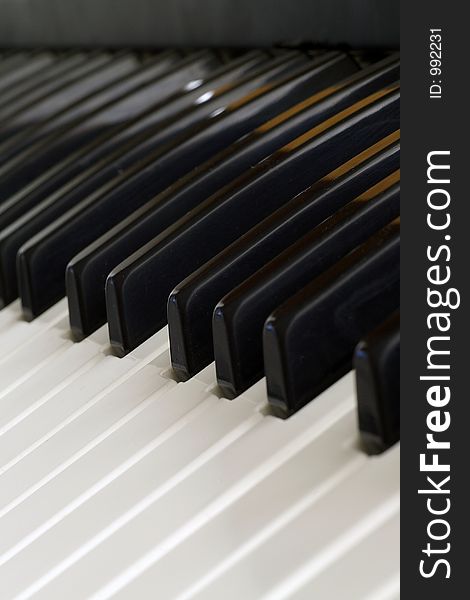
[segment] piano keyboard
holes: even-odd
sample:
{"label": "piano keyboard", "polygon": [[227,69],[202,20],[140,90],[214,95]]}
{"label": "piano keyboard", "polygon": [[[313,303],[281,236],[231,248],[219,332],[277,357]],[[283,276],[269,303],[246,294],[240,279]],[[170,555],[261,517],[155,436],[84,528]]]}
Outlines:
{"label": "piano keyboard", "polygon": [[291,600],[391,600],[399,597],[399,402],[397,385],[399,354],[399,65],[397,55],[275,49],[270,51],[165,50],[159,53],[122,51],[5,51],[0,54],[0,354],[0,595],[3,600],[201,599]]}

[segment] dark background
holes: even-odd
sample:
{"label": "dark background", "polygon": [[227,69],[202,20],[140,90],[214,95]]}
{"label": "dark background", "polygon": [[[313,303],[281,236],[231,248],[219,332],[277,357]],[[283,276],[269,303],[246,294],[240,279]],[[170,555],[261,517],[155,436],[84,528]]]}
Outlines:
{"label": "dark background", "polygon": [[126,46],[268,46],[282,44],[314,43],[321,45],[349,45],[353,47],[397,47],[399,42],[399,0],[84,0],[0,0],[0,46]]}

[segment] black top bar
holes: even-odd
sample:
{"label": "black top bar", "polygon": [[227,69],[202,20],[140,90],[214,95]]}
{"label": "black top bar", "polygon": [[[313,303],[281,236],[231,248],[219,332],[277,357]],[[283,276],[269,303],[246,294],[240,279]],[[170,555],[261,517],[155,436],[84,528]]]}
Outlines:
{"label": "black top bar", "polygon": [[156,47],[173,46],[264,46],[312,44],[326,46],[336,46],[397,48],[399,41],[399,4],[397,0],[155,0],[21,0],[0,0],[0,46],[15,46],[30,47],[40,45],[52,47],[74,46],[91,47],[98,46],[117,47],[128,46]]}

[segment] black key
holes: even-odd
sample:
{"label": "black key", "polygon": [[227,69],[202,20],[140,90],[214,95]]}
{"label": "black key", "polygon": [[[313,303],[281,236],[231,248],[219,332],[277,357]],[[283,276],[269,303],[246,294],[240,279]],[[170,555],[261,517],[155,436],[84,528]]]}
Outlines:
{"label": "black key", "polygon": [[57,104],[65,104],[68,99],[68,92],[78,91],[81,82],[86,86],[91,84],[98,85],[100,80],[94,75],[108,66],[112,60],[112,55],[108,53],[96,53],[86,58],[83,63],[57,77],[45,87],[44,94],[39,90],[38,96],[25,94],[15,102],[10,102],[2,107],[0,114],[1,141],[3,145],[23,129],[48,119],[54,112],[54,108],[58,109]]}
{"label": "black key", "polygon": [[27,60],[12,59],[11,64],[9,69],[4,67],[3,74],[0,70],[0,95],[8,91],[39,72],[51,65],[56,59],[53,53],[49,52],[40,52],[30,56]]}
{"label": "black key", "polygon": [[103,55],[93,68],[82,77],[65,88],[59,93],[53,94],[43,101],[36,104],[29,109],[23,111],[8,120],[7,125],[2,127],[0,149],[0,175],[6,173],[9,167],[6,163],[7,159],[13,156],[23,148],[30,147],[41,138],[84,116],[88,110],[96,106],[103,97],[107,98],[116,85],[125,84],[126,80],[134,74],[142,70],[141,63],[134,55],[126,54],[113,55],[108,53]]}
{"label": "black key", "polygon": [[259,270],[248,279],[226,295],[215,308],[213,320],[213,338],[217,377],[224,394],[230,398],[235,397],[259,380],[263,375],[262,340],[261,333],[265,320],[274,309],[369,237],[399,214],[399,173],[395,172],[350,202]]}
{"label": "black key", "polygon": [[[130,254],[138,249],[212,193],[242,173],[253,164],[290,140],[288,131],[292,130],[292,138],[299,127],[297,119],[291,118],[291,129],[284,122],[276,128],[277,135],[272,130],[260,136],[250,135],[242,138],[242,143],[236,143],[199,166],[142,207],[87,248],[71,261],[67,270],[67,290],[72,331],[77,339],[87,336],[106,321],[106,310],[104,292],[105,281],[109,271]],[[324,84],[335,77],[339,78],[351,69],[352,63],[342,55],[313,62],[310,69],[271,93],[251,102],[245,109],[250,110],[253,103],[263,105],[258,117],[262,118],[266,113],[281,109],[287,102],[294,102],[304,97],[307,91]],[[358,97],[362,88],[365,96],[371,85],[370,77],[379,82],[385,78],[375,74],[360,80],[363,88],[356,84],[352,85]],[[336,97],[336,103],[325,100],[320,103],[325,110],[317,110],[318,122],[334,112],[333,106],[340,103]],[[347,94],[339,92],[346,103]],[[246,143],[247,138],[254,138],[251,143]],[[310,121],[315,122],[312,115]],[[355,96],[351,93],[350,100]]]}
{"label": "black key", "polygon": [[[43,148],[41,154],[33,153],[31,157],[21,162],[19,169],[13,175],[13,180],[21,178],[28,183],[0,206],[0,229],[17,217],[47,198],[51,203],[57,196],[51,199],[52,194],[64,194],[69,190],[77,190],[81,183],[86,182],[91,190],[105,182],[105,167],[116,163],[116,169],[110,168],[110,178],[122,168],[117,161],[125,154],[135,161],[139,158],[131,152],[162,129],[170,119],[186,108],[191,107],[199,96],[198,89],[186,94],[183,86],[197,78],[206,77],[217,68],[218,60],[212,53],[203,52],[181,61],[175,55],[166,61],[168,68],[150,85],[136,90],[113,107],[122,110],[125,105],[125,120],[113,126],[87,144],[77,144],[77,148],[63,158],[56,160],[64,139],[59,137],[52,147]],[[259,52],[254,57],[240,60],[239,70],[249,69],[259,62]],[[179,131],[174,125],[158,138],[161,143]],[[228,71],[236,76],[236,65]],[[142,150],[142,155],[150,153],[148,148]],[[92,179],[98,173],[101,179]],[[104,115],[109,118],[108,109]],[[187,124],[180,124],[180,130]],[[5,182],[2,190],[5,195]]]}
{"label": "black key", "polygon": [[295,412],[331,385],[351,369],[353,349],[364,334],[376,326],[399,305],[399,224],[398,220],[383,229],[276,309],[266,321],[263,332],[263,346],[268,398],[275,411],[286,417]]}
{"label": "black key", "polygon": [[26,63],[30,60],[34,53],[22,52],[14,52],[4,57],[0,64],[0,77],[4,77],[8,76],[8,73],[16,71],[17,68]]}
{"label": "black key", "polygon": [[12,156],[0,167],[1,181],[0,192],[3,198],[10,196],[40,175],[55,162],[74,152],[80,147],[95,141],[96,137],[111,131],[117,125],[131,118],[152,100],[152,88],[158,89],[161,76],[180,58],[174,53],[161,56],[121,79],[86,101],[80,102],[76,109],[77,114],[72,110],[67,112],[67,121],[60,125],[60,119],[55,120],[54,130],[49,132],[39,128],[38,136],[24,137],[15,145],[2,152]]}
{"label": "black key", "polygon": [[[182,125],[164,128],[165,120],[176,119],[181,110],[192,106],[197,98],[197,92],[190,94],[180,93],[188,77],[207,75],[218,65],[212,54],[203,53],[196,58],[180,61],[175,66],[172,61],[167,61],[167,67],[158,79],[147,86],[140,87],[133,93],[127,95],[112,107],[116,110],[125,110],[123,124],[118,124],[86,145],[77,144],[77,150],[63,160],[56,161],[56,156],[62,146],[63,137],[59,137],[49,155],[50,148],[22,163],[20,169],[13,174],[13,183],[21,178],[30,183],[0,205],[0,230],[46,198],[50,205],[58,198],[73,190],[75,196],[70,206],[74,206],[86,191],[79,190],[80,184],[86,184],[91,192],[124,169],[149,154],[154,144],[162,143],[182,130],[188,119]],[[234,67],[234,78],[259,60],[255,55],[252,60],[242,61]],[[0,187],[1,193],[6,194],[8,179]],[[154,102],[154,96],[161,100],[160,104]],[[110,118],[107,109],[104,118]],[[163,128],[164,133],[156,137]],[[36,174],[44,172],[36,178]]]}
{"label": "black key", "polygon": [[[50,68],[54,69],[65,59],[72,56],[77,53],[73,51],[62,51],[46,52],[43,50],[40,54],[38,68],[33,65],[29,72],[20,74],[15,70],[18,76],[16,80],[12,82],[4,80],[0,72],[0,87],[1,91],[0,100],[0,108],[4,106],[5,102],[14,97],[21,91],[34,89],[35,85],[41,82],[42,79]],[[2,62],[0,56],[0,71]],[[28,62],[31,66],[32,61]]]}
{"label": "black key", "polygon": [[358,407],[358,419],[362,444],[368,453],[375,454],[382,452],[400,440],[400,320],[399,311],[395,313],[364,338],[356,347],[353,359],[353,363],[356,373],[356,383]]}
{"label": "black key", "polygon": [[[185,127],[200,122],[214,107],[200,105],[197,110],[188,110],[184,116],[176,109],[185,107],[191,109],[197,99],[197,95],[189,94],[190,98],[183,96],[162,105],[161,110],[155,110],[131,127],[133,133],[126,128],[121,128],[118,134],[95,148],[89,148],[85,157],[70,165],[59,164],[58,172],[30,193],[18,193],[0,206],[0,296],[6,305],[18,296],[15,263],[17,251],[24,243],[70,209],[77,207],[82,199],[87,198],[86,205],[123,183],[129,187],[134,183],[130,178],[166,151],[170,139],[175,146],[184,133]],[[236,84],[237,80],[246,76],[260,63],[259,53],[255,53],[252,57],[233,62],[227,73],[225,69],[213,82],[228,89],[230,83]],[[156,89],[163,97],[171,91],[174,85],[178,85],[182,75],[193,76],[210,68],[206,57],[189,63],[174,80],[174,73],[160,80],[164,89]],[[61,181],[68,182],[54,191]],[[113,151],[113,146],[118,146],[117,150]],[[46,200],[39,201],[45,195]]]}
{"label": "black key", "polygon": [[[143,161],[138,162],[127,171],[120,174],[108,183],[88,196],[24,246],[18,256],[18,264],[25,265],[30,258],[34,260],[34,268],[22,271],[21,297],[27,318],[31,318],[41,313],[63,296],[65,292],[65,279],[64,274],[67,263],[78,251],[97,238],[210,154],[231,142],[231,135],[237,137],[243,133],[243,127],[248,125],[236,111],[229,114],[232,127],[228,126],[227,119],[220,115],[215,128],[211,128],[209,136],[205,130],[211,123],[211,119],[201,125],[200,135],[187,135],[188,145],[184,139],[173,139],[169,147],[158,148]],[[286,70],[291,70],[298,57],[287,61],[283,58],[270,63],[260,74],[250,77],[240,85],[228,92],[230,99],[236,98],[275,81],[278,77],[284,79]],[[36,218],[44,219],[44,207],[37,207],[41,209]],[[42,264],[46,265],[47,281],[45,286]],[[175,149],[170,155],[170,148]]]}
{"label": "black key", "polygon": [[179,284],[171,294],[168,303],[168,320],[172,366],[180,379],[189,379],[213,360],[212,315],[215,305],[227,293],[337,210],[399,167],[399,132],[395,132],[332,172],[281,208]]}
{"label": "black key", "polygon": [[123,355],[152,335],[166,323],[166,301],[171,290],[183,279],[288,200],[337,166],[398,128],[399,94],[395,89],[376,93],[348,108],[297,139],[215,194],[113,270],[107,280],[106,295],[111,343],[118,354]]}
{"label": "black key", "polygon": [[3,89],[0,98],[0,127],[5,119],[26,106],[33,104],[46,95],[63,85],[63,80],[72,74],[75,69],[83,68],[87,61],[93,58],[93,54],[80,52],[54,54],[54,61],[48,66],[23,80],[8,90]]}

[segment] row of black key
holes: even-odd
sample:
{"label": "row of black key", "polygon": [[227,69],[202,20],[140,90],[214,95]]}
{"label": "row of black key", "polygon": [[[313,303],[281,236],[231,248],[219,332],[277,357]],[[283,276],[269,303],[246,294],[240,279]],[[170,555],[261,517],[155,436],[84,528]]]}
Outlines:
{"label": "row of black key", "polygon": [[[0,297],[6,305],[20,295],[26,318],[33,319],[59,300],[67,290],[72,332],[78,341],[108,321],[113,351],[122,356],[150,337],[168,321],[172,364],[179,379],[191,377],[215,359],[218,381],[225,396],[234,398],[266,374],[269,399],[276,411],[287,417],[351,369],[355,344],[398,308],[399,287],[399,118],[398,61],[393,55],[362,69],[353,57],[339,52],[252,51],[234,56],[229,53],[168,51],[155,55],[69,52],[16,53],[0,59],[0,87],[7,95],[0,107]],[[391,329],[384,325],[355,351],[360,425],[368,450],[384,449],[398,439],[397,387],[388,384],[396,373],[399,342],[375,342]]]}

